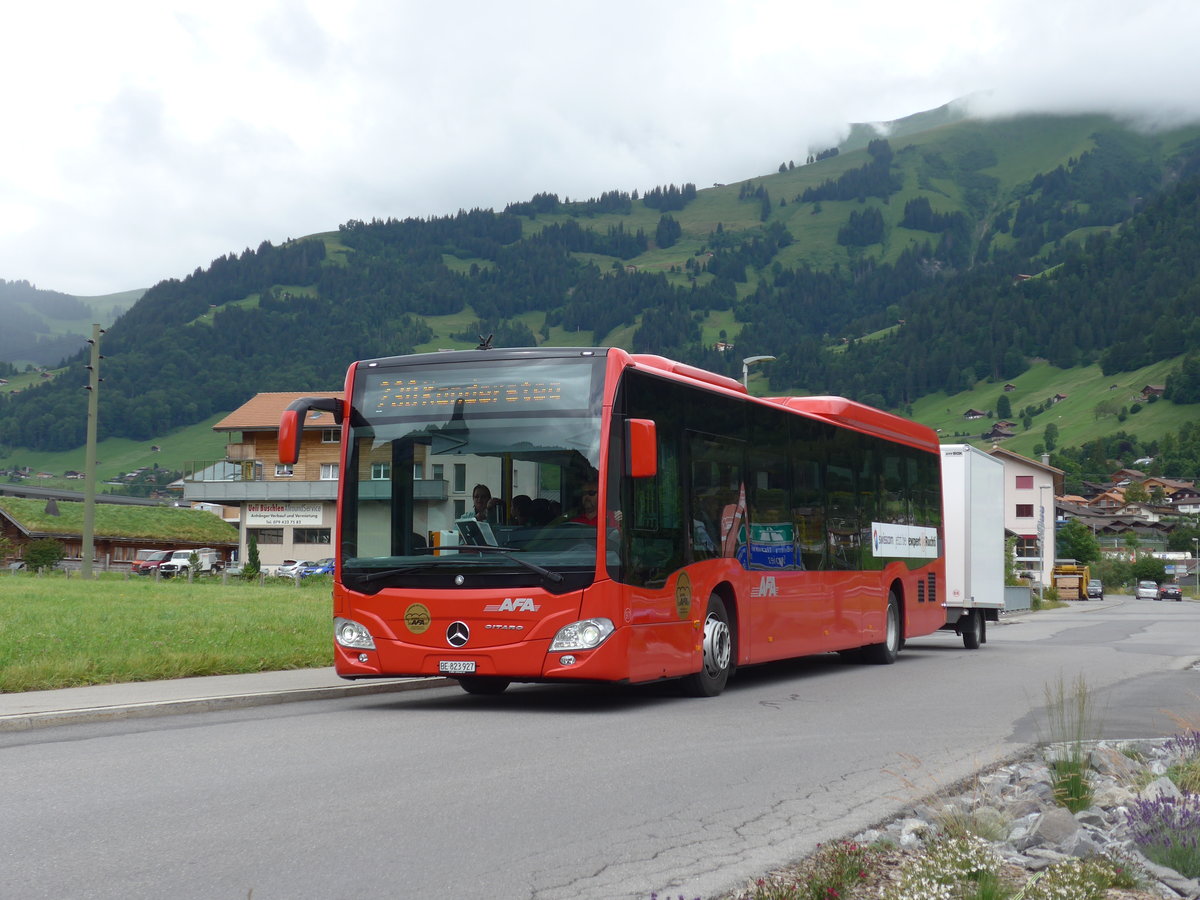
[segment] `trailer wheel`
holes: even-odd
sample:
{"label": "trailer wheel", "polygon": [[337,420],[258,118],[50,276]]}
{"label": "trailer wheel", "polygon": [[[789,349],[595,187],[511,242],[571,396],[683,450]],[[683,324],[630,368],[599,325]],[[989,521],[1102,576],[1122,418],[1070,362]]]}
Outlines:
{"label": "trailer wheel", "polygon": [[733,639],[725,603],[718,595],[714,594],[709,599],[704,625],[703,642],[703,661],[701,670],[681,680],[683,691],[690,696],[701,697],[717,696],[724,688],[733,669]]}
{"label": "trailer wheel", "polygon": [[964,645],[966,649],[979,649],[985,638],[985,630],[984,619],[979,610],[972,610],[964,614],[963,620],[962,635]]}
{"label": "trailer wheel", "polygon": [[885,630],[885,637],[883,642],[862,647],[862,657],[865,662],[873,664],[884,665],[895,663],[901,645],[900,628],[900,611],[898,599],[893,591],[889,591]]}

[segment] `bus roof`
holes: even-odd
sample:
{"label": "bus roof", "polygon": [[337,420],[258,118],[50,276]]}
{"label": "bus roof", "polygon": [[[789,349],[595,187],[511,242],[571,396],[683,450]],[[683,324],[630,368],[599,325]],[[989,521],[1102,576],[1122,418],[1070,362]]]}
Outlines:
{"label": "bus roof", "polygon": [[810,396],[806,397],[774,397],[765,399],[791,409],[839,425],[904,443],[931,452],[938,452],[939,442],[936,431],[928,427],[896,415],[839,396]]}

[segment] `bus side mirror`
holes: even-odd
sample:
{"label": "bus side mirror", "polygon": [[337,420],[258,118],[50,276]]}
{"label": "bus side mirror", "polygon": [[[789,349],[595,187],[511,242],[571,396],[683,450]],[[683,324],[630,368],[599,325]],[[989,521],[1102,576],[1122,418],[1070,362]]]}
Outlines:
{"label": "bus side mirror", "polygon": [[649,478],[657,475],[657,443],[655,421],[647,419],[628,419],[626,425],[627,469],[630,476],[634,478]]}
{"label": "bus side mirror", "polygon": [[341,399],[328,398],[302,397],[290,403],[281,416],[278,446],[278,457],[281,464],[288,465],[295,464],[298,460],[305,416],[310,409],[333,412],[335,423],[340,425],[343,417],[343,407]]}

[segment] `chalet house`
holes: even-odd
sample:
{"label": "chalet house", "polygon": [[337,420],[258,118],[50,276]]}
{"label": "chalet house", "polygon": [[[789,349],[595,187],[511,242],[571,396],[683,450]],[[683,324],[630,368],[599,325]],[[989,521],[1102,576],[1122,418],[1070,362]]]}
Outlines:
{"label": "chalet house", "polygon": [[998,441],[1013,437],[1014,433],[1010,428],[1006,428],[997,423],[988,431],[981,435],[982,440]]}
{"label": "chalet house", "polygon": [[1090,499],[1088,505],[1091,509],[1112,512],[1125,508],[1126,504],[1123,490],[1117,486]]}
{"label": "chalet house", "polygon": [[1162,397],[1165,392],[1165,385],[1154,385],[1146,384],[1141,390],[1140,395],[1143,400],[1147,400],[1151,397]]}
{"label": "chalet house", "polygon": [[1148,476],[1142,471],[1131,468],[1122,468],[1112,473],[1109,480],[1114,484],[1120,484],[1139,483],[1145,480]]}
{"label": "chalet house", "polygon": [[261,392],[213,426],[214,431],[227,435],[225,458],[197,463],[182,482],[184,500],[235,507],[240,511],[240,528],[237,536],[239,559],[245,560],[250,536],[254,535],[262,566],[277,566],[287,559],[318,559],[332,557],[336,530],[336,504],[340,457],[341,430],[329,412],[310,411],[306,419],[299,460],[295,465],[278,464],[278,433],[282,412],[293,401],[302,397],[342,398],[342,391],[318,392]]}
{"label": "chalet house", "polygon": [[1066,399],[1067,399],[1067,395],[1060,393],[1056,393],[1051,399],[1051,404],[1056,404]]}
{"label": "chalet house", "polygon": [[1003,387],[1003,392],[1011,392],[1016,390],[1016,385],[1011,383],[1006,383]]}
{"label": "chalet house", "polygon": [[1190,486],[1177,489],[1166,496],[1167,502],[1176,513],[1191,514],[1200,513],[1200,492]]}
{"label": "chalet house", "polygon": [[985,412],[973,408],[963,412],[963,418],[969,420],[980,419],[986,416]]}
{"label": "chalet house", "polygon": [[[236,545],[237,528],[208,512],[173,507],[97,503],[94,507],[93,545],[95,560],[107,567],[127,563],[135,559],[138,550],[153,549],[171,550],[207,547],[216,548],[225,559]],[[65,551],[64,559],[68,564],[81,562],[84,502],[25,498],[2,495],[0,499],[0,533],[15,549],[12,559],[20,560],[29,542],[47,538],[59,541]]]}
{"label": "chalet house", "polygon": [[1170,496],[1174,492],[1187,489],[1193,487],[1192,483],[1158,476],[1148,476],[1141,483],[1148,493],[1158,490],[1166,497]]}

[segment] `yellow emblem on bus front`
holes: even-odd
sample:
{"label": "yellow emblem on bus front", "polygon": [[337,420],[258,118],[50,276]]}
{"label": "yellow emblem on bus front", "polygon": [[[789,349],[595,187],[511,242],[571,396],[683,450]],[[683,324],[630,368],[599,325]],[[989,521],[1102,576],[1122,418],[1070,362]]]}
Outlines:
{"label": "yellow emblem on bus front", "polygon": [[690,583],[690,579],[686,572],[680,572],[677,581],[675,589],[675,599],[678,618],[685,619],[689,617],[692,604],[692,588]]}
{"label": "yellow emblem on bus front", "polygon": [[404,612],[404,622],[409,631],[415,634],[424,633],[431,626],[431,613],[425,605],[420,603],[413,603]]}

